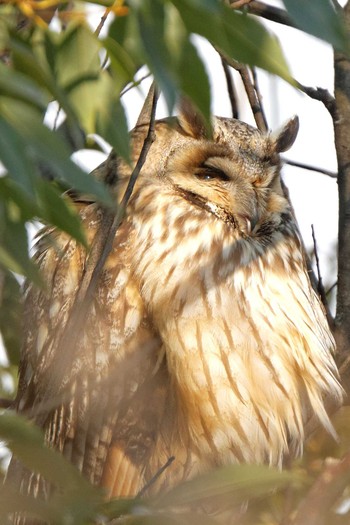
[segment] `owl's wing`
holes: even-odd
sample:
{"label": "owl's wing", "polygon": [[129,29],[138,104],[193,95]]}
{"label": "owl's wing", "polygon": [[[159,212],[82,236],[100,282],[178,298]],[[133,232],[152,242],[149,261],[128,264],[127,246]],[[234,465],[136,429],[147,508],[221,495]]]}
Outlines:
{"label": "owl's wing", "polygon": [[[155,443],[157,432],[163,416],[167,385],[166,368],[160,360],[161,341],[150,325],[143,303],[130,273],[128,262],[131,228],[126,220],[117,234],[114,245],[103,270],[84,326],[78,335],[71,333],[75,343],[69,350],[62,348],[62,342],[67,340],[66,327],[86,262],[86,250],[66,234],[48,229],[41,234],[36,257],[46,286],[43,290],[30,283],[26,289],[25,310],[25,331],[17,401],[19,410],[34,419],[44,430],[47,443],[61,451],[92,483],[104,485],[110,495],[121,496],[135,495],[144,485],[144,470]],[[97,230],[100,219],[95,205],[89,205],[81,213],[90,242]],[[64,370],[59,392],[53,393],[51,387],[58,369]],[[32,481],[30,491],[35,491]],[[43,482],[36,478],[37,485]]]}

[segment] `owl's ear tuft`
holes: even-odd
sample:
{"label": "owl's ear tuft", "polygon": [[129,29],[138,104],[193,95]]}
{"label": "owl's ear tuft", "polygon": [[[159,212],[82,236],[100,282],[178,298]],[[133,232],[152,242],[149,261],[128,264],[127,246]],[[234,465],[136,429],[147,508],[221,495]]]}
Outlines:
{"label": "owl's ear tuft", "polygon": [[203,117],[195,108],[191,101],[187,97],[182,97],[180,102],[178,120],[181,127],[186,134],[196,139],[209,138],[210,136],[210,131]]}
{"label": "owl's ear tuft", "polygon": [[271,135],[270,138],[275,152],[278,153],[284,152],[290,149],[294,142],[298,133],[299,127],[299,120],[298,116],[294,116],[280,129],[276,132]]}

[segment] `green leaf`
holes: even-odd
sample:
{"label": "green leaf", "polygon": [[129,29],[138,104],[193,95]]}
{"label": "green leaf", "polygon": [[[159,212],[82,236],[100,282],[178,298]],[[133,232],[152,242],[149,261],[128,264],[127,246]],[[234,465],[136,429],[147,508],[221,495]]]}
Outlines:
{"label": "green leaf", "polygon": [[60,191],[53,186],[50,182],[39,180],[37,186],[41,205],[40,207],[41,217],[49,223],[68,233],[85,246],[87,246],[86,238],[78,214],[69,200],[62,196]]}
{"label": "green leaf", "polygon": [[235,503],[244,502],[247,498],[258,497],[268,494],[272,490],[280,489],[292,482],[299,482],[302,480],[296,474],[288,471],[281,471],[264,466],[250,465],[238,465],[236,466],[229,466],[220,468],[181,484],[155,500],[155,505],[160,508],[168,506],[179,505],[195,504],[211,498],[234,498]]}
{"label": "green leaf", "polygon": [[[97,511],[103,501],[102,491],[93,486],[58,452],[45,446],[41,430],[17,414],[9,412],[0,416],[0,436],[6,443],[17,459],[30,470],[41,474],[45,480],[51,483],[60,490],[53,492],[45,504],[46,510],[29,499],[20,499],[20,507],[44,518],[50,517],[50,522],[54,525],[62,525],[70,523],[77,525],[84,525],[96,519]],[[18,510],[18,506],[13,508],[8,504],[8,511]],[[9,491],[16,489],[10,485]]]}
{"label": "green leaf", "polygon": [[[24,74],[38,84],[39,89],[44,89],[51,94],[52,98],[57,101],[65,113],[70,125],[70,130],[75,142],[79,147],[85,146],[81,141],[81,131],[78,124],[76,116],[69,102],[66,94],[54,77],[50,70],[45,56],[43,52],[43,45],[34,45],[24,41],[17,34],[11,38],[11,48],[13,55],[13,61],[16,69]],[[40,52],[34,53],[35,47],[39,48]]]}
{"label": "green leaf", "polygon": [[42,431],[23,417],[17,414],[9,412],[0,415],[0,437],[5,441],[12,452],[26,467],[40,473],[48,481],[67,491],[73,491],[79,494],[86,492],[86,496],[95,494],[95,489],[81,475],[76,468],[67,461],[61,454],[45,445]]}
{"label": "green leaf", "polygon": [[347,46],[345,29],[342,20],[334,8],[330,0],[283,0],[288,13],[298,28],[306,32],[330,43],[336,48],[340,50],[345,50]]}
{"label": "green leaf", "polygon": [[209,9],[198,5],[198,0],[170,0],[178,10],[189,32],[198,34],[206,38],[230,57],[247,64],[260,67],[283,78],[289,82],[293,83],[288,67],[281,48],[276,38],[268,32],[266,28],[258,21],[246,15],[233,10],[224,4],[218,3],[216,10],[212,5]]}
{"label": "green leaf", "polygon": [[3,118],[0,113],[0,158],[2,162],[7,169],[14,181],[28,193],[30,197],[34,197],[34,181],[37,174],[37,171],[33,162],[26,154],[27,145],[14,126],[13,126]]}
{"label": "green leaf", "polygon": [[49,99],[47,93],[40,89],[38,85],[25,75],[15,71],[5,66],[0,61],[0,96],[4,95],[19,100],[30,103],[43,111],[46,109]]}
{"label": "green leaf", "polygon": [[8,202],[0,201],[0,264],[14,272],[28,277],[38,284],[42,284],[37,267],[29,256],[27,231],[21,217],[21,211],[13,201]]}
{"label": "green leaf", "polygon": [[6,120],[18,133],[26,144],[26,148],[21,154],[23,163],[28,158],[38,162],[40,161],[47,165],[56,177],[65,182],[71,187],[96,198],[105,205],[113,206],[114,202],[108,190],[104,184],[94,179],[92,176],[85,173],[75,164],[70,160],[68,148],[61,138],[42,123],[40,115],[33,108],[21,103],[14,104],[9,102],[0,109],[0,112]]}
{"label": "green leaf", "polygon": [[97,132],[106,139],[121,158],[125,159],[129,164],[130,160],[130,139],[128,131],[128,127],[124,108],[120,101],[113,97],[111,100],[107,101],[101,111],[97,113],[96,117],[97,119]]}
{"label": "green leaf", "polygon": [[18,365],[19,361],[19,356],[21,341],[21,336],[22,322],[21,317],[22,313],[21,294],[21,290],[20,285],[15,277],[11,273],[6,271],[4,276],[4,280],[2,288],[2,299],[0,311],[0,330],[3,340],[6,352],[10,362],[13,365]]}
{"label": "green leaf", "polygon": [[147,62],[156,79],[158,85],[164,95],[170,112],[171,112],[174,106],[176,98],[176,94],[177,80],[173,73],[171,66],[172,62],[172,58],[168,51],[165,41],[165,19],[164,6],[162,0],[144,0],[141,2],[134,0],[135,11],[137,18],[140,36],[142,41],[143,49]]}
{"label": "green leaf", "polygon": [[22,222],[28,221],[34,218],[40,218],[41,216],[40,208],[37,201],[37,196],[31,198],[28,193],[9,176],[11,175],[7,175],[0,178],[0,199],[6,202],[12,201],[19,207]]}

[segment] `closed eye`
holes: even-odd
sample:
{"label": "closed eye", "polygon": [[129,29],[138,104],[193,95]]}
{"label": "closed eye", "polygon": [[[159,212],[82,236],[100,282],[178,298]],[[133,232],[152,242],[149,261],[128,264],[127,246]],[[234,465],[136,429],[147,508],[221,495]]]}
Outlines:
{"label": "closed eye", "polygon": [[216,179],[217,180],[225,181],[229,181],[230,179],[223,171],[218,168],[215,167],[202,165],[202,166],[197,169],[194,174],[196,178],[197,178],[204,181],[208,181]]}

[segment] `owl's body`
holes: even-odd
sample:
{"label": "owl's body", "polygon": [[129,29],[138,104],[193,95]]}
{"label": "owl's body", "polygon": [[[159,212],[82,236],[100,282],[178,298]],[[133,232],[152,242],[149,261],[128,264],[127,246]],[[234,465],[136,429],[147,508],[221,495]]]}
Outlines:
{"label": "owl's body", "polygon": [[[205,137],[203,126],[186,114],[178,120],[157,122],[156,137],[103,270],[84,331],[80,334],[71,361],[66,363],[65,400],[59,399],[37,419],[45,429],[47,442],[62,451],[93,483],[104,485],[109,496],[135,496],[172,455],[175,459],[148,491],[163,491],[186,479],[217,466],[235,463],[264,463],[281,466],[285,457],[301,455],[307,425],[318,421],[332,432],[325,406],[341,404],[342,392],[333,358],[334,344],[320,303],[309,282],[295,222],[280,185],[278,153],[289,148],[296,135],[296,121],[291,121],[279,134],[267,136],[239,121],[218,118],[214,120],[212,140]],[[86,251],[65,234],[51,231],[43,233],[38,245],[38,261],[47,284],[48,293],[29,285],[26,300],[27,321],[18,400],[20,411],[37,408],[50,390],[50,379],[55,373],[56,352],[85,266]],[[83,205],[81,214],[90,242],[98,229],[101,214],[96,204]],[[147,127],[141,125],[134,133],[134,154],[136,158]],[[119,163],[119,186],[124,187],[130,171]]]}

